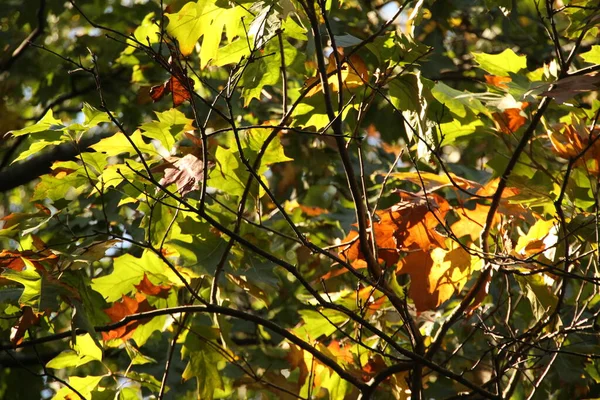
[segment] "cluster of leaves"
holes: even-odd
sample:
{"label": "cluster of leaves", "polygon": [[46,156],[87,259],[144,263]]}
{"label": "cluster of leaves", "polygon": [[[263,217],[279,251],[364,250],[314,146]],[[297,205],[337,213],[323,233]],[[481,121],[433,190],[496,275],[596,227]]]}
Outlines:
{"label": "cluster of leaves", "polygon": [[583,0],[543,1],[415,1],[395,2],[338,0],[89,2],[40,0],[38,10],[9,0],[7,16],[0,16],[0,33],[11,45],[11,53],[0,61],[1,164],[0,243],[0,359],[6,367],[0,381],[0,397],[73,399],[202,398],[443,398],[457,396],[498,399],[599,396],[600,388],[598,205],[600,87],[600,7]]}

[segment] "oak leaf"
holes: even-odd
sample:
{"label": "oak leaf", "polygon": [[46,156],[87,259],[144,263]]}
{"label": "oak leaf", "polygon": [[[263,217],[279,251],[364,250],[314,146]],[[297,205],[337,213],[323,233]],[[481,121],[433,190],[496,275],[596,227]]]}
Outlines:
{"label": "oak leaf", "polygon": [[540,93],[541,96],[546,96],[554,98],[557,103],[562,104],[567,100],[579,94],[591,91],[597,91],[600,87],[600,75],[597,71],[592,73],[567,77],[555,81],[551,90]]}
{"label": "oak leaf", "polygon": [[[155,308],[148,303],[146,296],[140,293],[136,293],[134,298],[123,295],[121,302],[115,302],[110,308],[103,310],[110,318],[112,322],[118,322],[129,315],[154,310]],[[148,318],[129,322],[125,325],[107,332],[102,332],[103,340],[107,341],[113,339],[121,339],[125,341],[131,338],[136,328],[140,325],[149,322]]]}
{"label": "oak leaf", "polygon": [[458,246],[448,251],[441,248],[435,248],[431,252],[417,251],[408,254],[398,265],[397,274],[409,274],[411,278],[409,297],[414,301],[417,312],[421,312],[435,309],[455,294],[460,292],[475,271],[480,270],[484,263],[480,258],[473,256],[462,247]]}
{"label": "oak leaf", "polygon": [[168,285],[156,285],[151,282],[148,278],[145,272],[143,277],[139,284],[133,286],[141,293],[147,295],[166,299],[172,286]]}
{"label": "oak leaf", "polygon": [[191,90],[194,86],[194,81],[188,77],[184,77],[187,83],[182,82],[179,78],[172,76],[163,84],[154,86],[150,88],[149,94],[154,102],[158,101],[171,92],[172,95],[173,107],[176,107],[187,101],[191,100],[192,94]]}

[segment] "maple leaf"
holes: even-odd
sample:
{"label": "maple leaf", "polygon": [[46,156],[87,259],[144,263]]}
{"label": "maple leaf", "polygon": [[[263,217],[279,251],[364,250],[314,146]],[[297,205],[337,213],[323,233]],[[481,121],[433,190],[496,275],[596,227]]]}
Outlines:
{"label": "maple leaf", "polygon": [[158,297],[166,299],[172,286],[168,285],[154,285],[148,278],[145,272],[143,277],[139,284],[133,286],[140,292],[147,295],[152,296]]}
{"label": "maple leaf", "polygon": [[453,173],[440,175],[428,172],[418,172],[405,172],[393,173],[388,176],[396,178],[397,179],[410,182],[420,186],[428,193],[447,187],[451,187],[455,185],[463,189],[467,190],[475,188],[480,188],[482,184],[460,177]]}
{"label": "maple leaf", "polygon": [[294,344],[289,344],[289,350],[285,358],[289,364],[291,372],[297,368],[299,369],[298,386],[301,387],[304,385],[308,376],[308,369],[307,365],[305,361],[304,350]]}
{"label": "maple leaf", "polygon": [[[150,306],[145,296],[140,293],[136,293],[134,298],[123,295],[121,302],[115,302],[110,308],[103,310],[110,318],[112,322],[117,322],[121,320],[126,316],[142,312],[150,311],[156,309],[154,306]],[[102,333],[103,339],[106,341],[119,338],[126,342],[131,337],[138,326],[143,324],[149,322],[149,319],[142,319],[144,320],[130,321],[125,325],[110,331]]]}
{"label": "maple leaf", "polygon": [[[475,241],[480,235],[484,227],[487,216],[489,212],[490,206],[480,204],[476,204],[474,209],[462,208],[458,208],[454,210],[458,215],[460,219],[451,225],[451,230],[456,237],[460,238],[468,235],[471,239],[471,241]],[[493,227],[500,223],[501,217],[498,213],[495,213],[492,223]]]}
{"label": "maple leaf", "polygon": [[[192,191],[199,189],[199,184],[203,181],[204,166],[204,162],[194,154],[190,153],[181,158],[172,157],[159,167],[160,169],[164,168],[164,175],[159,183],[165,187],[175,183],[177,187],[178,192],[183,196]],[[214,164],[209,163],[209,167]]]}

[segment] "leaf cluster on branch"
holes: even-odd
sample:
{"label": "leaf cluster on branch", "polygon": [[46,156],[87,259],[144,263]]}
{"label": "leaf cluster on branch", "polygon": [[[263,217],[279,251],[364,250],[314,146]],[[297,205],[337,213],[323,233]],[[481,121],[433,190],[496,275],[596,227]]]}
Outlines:
{"label": "leaf cluster on branch", "polygon": [[6,38],[8,52],[0,58],[0,267],[0,397],[74,399],[159,399],[280,398],[291,399],[592,398],[600,396],[599,143],[600,6],[582,0],[471,1],[239,0],[65,2],[40,0],[36,8],[10,1],[0,17],[0,38]]}

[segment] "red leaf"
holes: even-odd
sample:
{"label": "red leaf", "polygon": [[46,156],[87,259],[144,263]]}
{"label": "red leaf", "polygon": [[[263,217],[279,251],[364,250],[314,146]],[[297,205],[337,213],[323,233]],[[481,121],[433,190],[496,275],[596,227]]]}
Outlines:
{"label": "red leaf", "polygon": [[[140,293],[136,293],[135,298],[128,297],[123,294],[121,302],[115,302],[112,307],[104,310],[104,311],[110,318],[112,322],[117,322],[129,315],[154,310],[155,308],[148,303],[145,296]],[[141,320],[131,321],[123,326],[102,334],[105,341],[119,338],[125,341],[131,337],[138,326],[148,322],[150,319],[139,319]]]}
{"label": "red leaf", "polygon": [[152,296],[158,297],[166,299],[168,296],[171,286],[165,285],[154,285],[148,278],[145,273],[143,278],[138,285],[134,285],[137,290],[142,293],[147,295]]}
{"label": "red leaf", "polygon": [[187,86],[179,79],[172,75],[164,84],[151,87],[149,94],[154,102],[158,101],[169,93],[172,93],[173,106],[176,107],[178,106],[187,100],[191,100],[192,95],[190,90],[188,88],[194,88],[194,82],[191,78],[185,77],[188,82]]}

